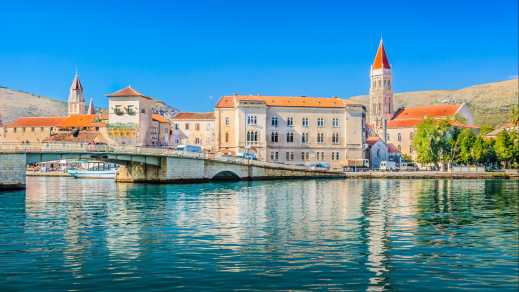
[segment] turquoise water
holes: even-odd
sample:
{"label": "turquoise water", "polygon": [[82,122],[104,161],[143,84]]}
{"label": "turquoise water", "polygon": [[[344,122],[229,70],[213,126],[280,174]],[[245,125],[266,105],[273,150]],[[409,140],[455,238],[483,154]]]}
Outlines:
{"label": "turquoise water", "polygon": [[174,185],[116,184],[107,180],[76,180],[68,178],[29,178],[27,191],[0,193],[0,290],[80,290],[183,290],[198,291],[221,290],[284,290],[421,291],[450,289],[518,291],[518,202],[519,180],[324,180],[249,182],[191,185]]}

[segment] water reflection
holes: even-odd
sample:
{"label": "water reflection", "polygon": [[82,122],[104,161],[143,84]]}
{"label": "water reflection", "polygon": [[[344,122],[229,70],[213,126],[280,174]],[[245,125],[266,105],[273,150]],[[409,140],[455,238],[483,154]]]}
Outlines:
{"label": "water reflection", "polygon": [[[47,282],[51,273],[75,288],[91,288],[117,281],[131,288],[141,287],[199,289],[215,288],[225,290],[241,288],[276,289],[316,289],[320,288],[379,291],[390,290],[411,290],[427,287],[431,289],[456,286],[466,288],[499,286],[505,288],[517,288],[517,207],[518,181],[388,180],[320,180],[190,185],[167,185],[115,184],[107,180],[76,180],[68,178],[30,178],[26,194],[22,231],[8,238],[0,234],[0,239],[10,240],[7,248],[23,250],[40,269],[31,271],[36,283]],[[32,287],[22,279],[13,276],[8,282],[14,287]],[[25,241],[23,247],[15,246],[14,240]]]}

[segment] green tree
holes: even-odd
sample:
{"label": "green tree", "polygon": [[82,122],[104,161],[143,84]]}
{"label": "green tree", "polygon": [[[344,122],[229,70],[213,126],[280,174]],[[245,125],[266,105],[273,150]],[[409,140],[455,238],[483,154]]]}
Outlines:
{"label": "green tree", "polygon": [[498,158],[504,165],[507,169],[509,167],[514,157],[514,143],[513,138],[507,130],[503,130],[497,135],[496,140],[494,146],[495,151]]}
{"label": "green tree", "polygon": [[437,164],[438,160],[438,157],[436,149],[435,136],[437,136],[436,127],[431,119],[427,119],[417,126],[417,129],[412,141],[413,147],[417,153],[417,161],[424,164],[431,164],[429,163]]}
{"label": "green tree", "polygon": [[462,130],[457,139],[459,147],[459,150],[456,161],[461,164],[468,164],[472,163],[473,159],[473,157],[471,151],[472,148],[476,139],[476,138],[474,134],[471,130],[466,128]]}

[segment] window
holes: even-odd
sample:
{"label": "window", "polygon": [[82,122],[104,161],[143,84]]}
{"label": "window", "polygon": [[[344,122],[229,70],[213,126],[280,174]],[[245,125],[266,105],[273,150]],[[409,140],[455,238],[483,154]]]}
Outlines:
{"label": "window", "polygon": [[414,132],[410,132],[409,134],[409,138],[412,140],[414,137]]}
{"label": "window", "polygon": [[271,142],[273,143],[277,143],[278,141],[279,135],[278,137],[278,132],[272,132],[271,135]]}
{"label": "window", "polygon": [[229,141],[229,133],[226,132],[225,135],[225,143],[228,143]]}
{"label": "window", "polygon": [[413,153],[413,149],[412,146],[409,146],[409,153]]}
{"label": "window", "polygon": [[186,123],[185,126],[185,130],[189,130],[189,123]]}
{"label": "window", "polygon": [[247,144],[256,144],[258,140],[258,133],[255,131],[248,131],[247,134]]}
{"label": "window", "polygon": [[200,130],[200,124],[199,123],[195,123],[195,130],[198,131]]}
{"label": "window", "polygon": [[317,121],[317,127],[324,127],[324,119],[322,118],[318,118]]}
{"label": "window", "polygon": [[177,123],[174,124],[174,129],[177,130],[179,130],[179,124]]}
{"label": "window", "polygon": [[301,152],[301,160],[303,160],[304,162],[305,158],[305,152]]}
{"label": "window", "polygon": [[288,132],[290,133],[287,133],[286,138],[286,142],[289,143],[293,143],[294,141],[294,136],[292,132]]}
{"label": "window", "polygon": [[306,128],[307,127],[309,126],[309,119],[306,117],[305,116],[302,120],[302,126]]}
{"label": "window", "polygon": [[335,133],[333,134],[332,135],[332,144],[339,144],[339,133]]}
{"label": "window", "polygon": [[389,133],[387,134],[386,135],[386,141],[390,141],[390,137]]}
{"label": "window", "polygon": [[397,140],[400,142],[402,140],[401,133],[397,133]]}
{"label": "window", "polygon": [[250,125],[256,125],[257,123],[257,119],[256,115],[248,115],[247,118],[247,124]]}
{"label": "window", "polygon": [[316,160],[324,160],[324,152],[316,152]]}
{"label": "window", "polygon": [[200,143],[200,138],[195,138],[195,144],[199,145]]}
{"label": "window", "polygon": [[317,143],[319,144],[323,144],[324,142],[324,134],[322,133],[318,133],[317,136]]}
{"label": "window", "polygon": [[271,152],[271,160],[278,160],[279,158],[279,152]]}
{"label": "window", "polygon": [[398,151],[401,152],[401,145],[398,145]]}
{"label": "window", "polygon": [[332,126],[335,128],[339,128],[339,119],[337,118],[333,118],[332,121]]}
{"label": "window", "polygon": [[229,126],[230,124],[230,118],[229,117],[225,117],[225,126]]}
{"label": "window", "polygon": [[294,152],[286,152],[286,161],[290,161],[294,160]]}
{"label": "window", "polygon": [[271,120],[271,126],[273,127],[277,127],[278,125],[278,117],[272,117]]}
{"label": "window", "polygon": [[332,160],[340,160],[340,153],[338,152],[332,152]]}
{"label": "window", "polygon": [[307,144],[309,141],[308,137],[308,133],[303,133],[301,136],[301,143],[303,144]]}
{"label": "window", "polygon": [[305,159],[308,160],[309,160],[309,152],[306,152],[305,155]]}
{"label": "window", "polygon": [[287,120],[287,126],[289,127],[293,127],[293,119],[292,117],[288,117]]}

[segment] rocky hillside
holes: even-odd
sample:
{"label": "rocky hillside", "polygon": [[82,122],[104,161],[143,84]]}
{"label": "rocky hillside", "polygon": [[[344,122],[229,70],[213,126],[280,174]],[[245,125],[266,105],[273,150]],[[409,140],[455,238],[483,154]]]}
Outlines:
{"label": "rocky hillside", "polygon": [[[395,107],[406,106],[413,106],[444,103],[467,103],[475,118],[476,125],[489,125],[494,126],[500,124],[509,120],[511,116],[511,109],[513,105],[519,104],[519,79],[482,84],[469,87],[457,90],[442,90],[422,91],[395,93]],[[355,96],[350,99],[368,105],[368,96]]]}
{"label": "rocky hillside", "polygon": [[25,92],[15,90],[4,87],[0,87],[0,119],[4,124],[14,120],[15,119],[22,116],[47,116],[66,115],[67,109],[67,105],[65,102],[58,100]]}

